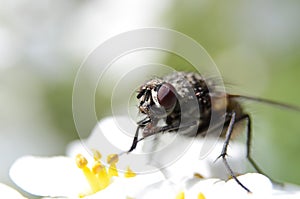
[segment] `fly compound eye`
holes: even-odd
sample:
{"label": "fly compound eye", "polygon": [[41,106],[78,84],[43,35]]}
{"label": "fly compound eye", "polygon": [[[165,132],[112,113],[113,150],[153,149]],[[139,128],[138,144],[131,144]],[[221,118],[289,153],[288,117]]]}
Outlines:
{"label": "fly compound eye", "polygon": [[172,85],[168,83],[163,83],[159,88],[157,92],[157,97],[159,104],[167,110],[172,109],[173,109],[175,105],[177,100],[176,96],[175,92],[176,93],[175,89]]}

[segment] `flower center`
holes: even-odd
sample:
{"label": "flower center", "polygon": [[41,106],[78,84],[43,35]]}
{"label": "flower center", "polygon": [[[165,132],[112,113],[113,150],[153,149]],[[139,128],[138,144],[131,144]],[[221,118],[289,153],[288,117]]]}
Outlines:
{"label": "flower center", "polygon": [[[87,167],[88,161],[83,155],[79,154],[76,157],[76,163],[79,169],[81,169],[90,187],[90,192],[82,194],[79,194],[79,197],[85,197],[85,196],[94,194],[99,191],[105,189],[112,182],[112,178],[115,176],[119,176],[118,171],[116,165],[118,161],[118,155],[116,154],[112,154],[107,157],[107,163],[110,165],[108,169],[100,162],[100,160],[102,156],[99,151],[93,150],[94,156],[94,162],[92,168]],[[128,178],[133,177],[136,175],[129,167],[127,167],[127,171],[124,173],[124,177]]]}
{"label": "flower center", "polygon": [[[185,193],[183,192],[179,192],[176,196],[176,198],[174,199],[185,199]],[[206,199],[206,198],[202,192],[200,192],[197,197],[197,199]]]}
{"label": "flower center", "polygon": [[184,199],[185,197],[185,196],[184,192],[180,192],[176,197],[176,199]]}

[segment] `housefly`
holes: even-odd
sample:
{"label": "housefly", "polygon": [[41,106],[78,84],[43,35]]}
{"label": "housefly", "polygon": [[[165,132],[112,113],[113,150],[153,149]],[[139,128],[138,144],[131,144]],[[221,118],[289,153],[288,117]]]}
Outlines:
{"label": "housefly", "polygon": [[[140,113],[146,117],[137,123],[137,129],[131,146],[128,153],[134,150],[139,142],[147,137],[165,132],[176,133],[184,132],[182,136],[205,136],[208,132],[209,127],[220,128],[220,132],[217,136],[224,138],[223,148],[218,158],[222,158],[224,164],[231,176],[246,192],[251,192],[236,176],[227,161],[227,148],[234,131],[238,124],[242,123],[246,125],[246,154],[247,158],[251,164],[258,173],[263,173],[252,158],[250,149],[251,141],[251,118],[249,114],[243,110],[239,99],[245,99],[269,104],[300,111],[298,107],[287,105],[273,101],[264,99],[246,96],[231,94],[218,90],[216,82],[211,79],[206,79],[198,73],[190,72],[176,72],[161,78],[154,78],[141,85],[137,92],[137,98],[139,102],[138,108]],[[163,126],[159,121],[164,121]],[[139,135],[142,129],[141,138]]]}

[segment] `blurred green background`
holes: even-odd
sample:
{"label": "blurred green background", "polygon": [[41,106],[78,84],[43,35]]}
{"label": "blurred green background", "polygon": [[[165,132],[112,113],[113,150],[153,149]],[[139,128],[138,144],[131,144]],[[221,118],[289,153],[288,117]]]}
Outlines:
{"label": "blurred green background", "polygon": [[[62,1],[32,1],[27,2],[2,0],[0,8],[0,171],[0,182],[11,184],[8,175],[9,167],[16,158],[26,154],[41,155],[51,155],[64,154],[66,145],[71,141],[78,138],[72,115],[72,90],[77,70],[82,62],[94,48],[112,36],[132,29],[152,26],[170,28],[181,32],[196,40],[206,49],[217,65],[231,92],[266,98],[300,106],[300,94],[299,90],[300,80],[300,1],[239,1],[195,0],[183,1],[178,0],[160,1]],[[275,179],[300,184],[300,158],[298,154],[300,150],[300,113],[246,102],[245,107],[252,115],[254,128],[253,155],[263,170]],[[109,105],[110,99],[106,94],[100,92],[97,97],[97,112],[99,118],[110,115]],[[177,56],[164,56],[161,62],[180,70],[185,70],[186,63]]]}

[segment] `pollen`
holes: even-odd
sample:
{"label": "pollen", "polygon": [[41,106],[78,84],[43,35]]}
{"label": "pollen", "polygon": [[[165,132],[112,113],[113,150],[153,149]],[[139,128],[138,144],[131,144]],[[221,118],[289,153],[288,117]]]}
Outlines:
{"label": "pollen", "polygon": [[92,151],[93,151],[94,160],[97,161],[99,161],[101,158],[102,157],[101,153],[97,150],[93,149]]}
{"label": "pollen", "polygon": [[116,154],[110,154],[109,156],[108,154],[107,161],[108,164],[114,164],[112,163],[116,164],[118,161],[118,155]]}
{"label": "pollen", "polygon": [[[93,157],[94,161],[91,168],[88,167],[88,161],[83,155],[79,154],[76,157],[76,165],[77,165],[79,169],[81,169],[90,187],[90,190],[86,193],[80,193],[78,197],[82,198],[89,195],[95,194],[95,193],[104,189],[110,185],[113,181],[111,177],[118,176],[118,171],[116,165],[118,161],[118,156],[119,155],[115,154],[108,155],[107,160],[109,167],[107,168],[102,164],[100,160],[102,156],[100,152],[96,150],[93,150]],[[128,166],[126,173],[124,174],[126,178],[130,177],[134,177],[136,175]]]}
{"label": "pollen", "polygon": [[78,168],[82,168],[86,166],[88,162],[87,161],[85,157],[80,154],[79,153],[76,157],[76,163],[78,167]]}
{"label": "pollen", "polygon": [[206,199],[206,198],[203,193],[200,192],[198,195],[197,199]]}
{"label": "pollen", "polygon": [[116,163],[118,162],[118,155],[116,154],[112,154],[108,155],[107,159],[107,163],[110,164],[108,172],[109,177],[118,176],[118,171],[116,167]]}
{"label": "pollen", "polygon": [[204,176],[199,173],[194,173],[194,176],[195,178],[204,179]]}
{"label": "pollen", "polygon": [[184,192],[180,192],[176,197],[175,199],[184,199],[185,197],[185,196]]}
{"label": "pollen", "polygon": [[135,173],[131,170],[129,166],[128,165],[126,172],[124,173],[124,177],[127,178],[135,177],[136,175],[136,173]]}

